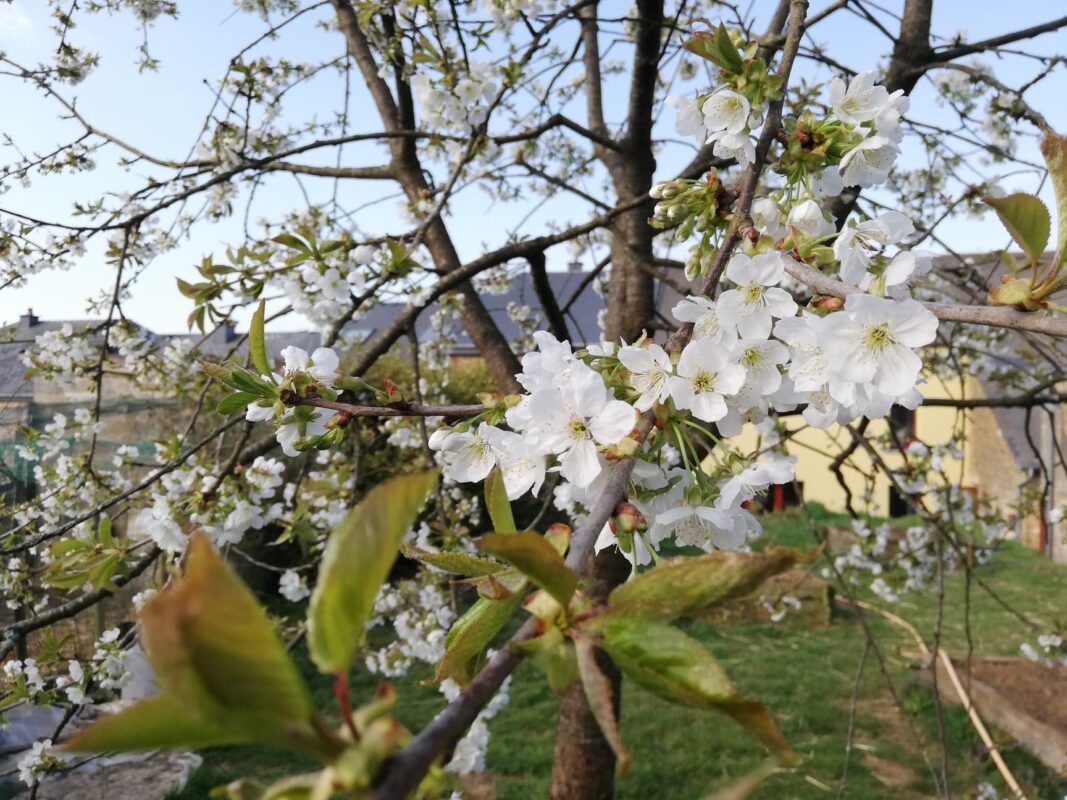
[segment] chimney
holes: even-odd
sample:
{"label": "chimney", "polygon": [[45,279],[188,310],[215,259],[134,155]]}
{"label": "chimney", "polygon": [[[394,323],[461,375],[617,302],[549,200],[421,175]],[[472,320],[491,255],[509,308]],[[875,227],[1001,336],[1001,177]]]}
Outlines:
{"label": "chimney", "polygon": [[39,323],[39,319],[33,312],[32,308],[28,308],[26,312],[19,318],[19,326],[22,327],[29,328],[35,326]]}
{"label": "chimney", "polygon": [[227,323],[222,326],[222,333],[224,342],[231,342],[237,338],[235,327],[232,323]]}
{"label": "chimney", "polygon": [[568,262],[568,271],[573,273],[577,273],[582,271],[582,266],[581,262],[577,259]]}

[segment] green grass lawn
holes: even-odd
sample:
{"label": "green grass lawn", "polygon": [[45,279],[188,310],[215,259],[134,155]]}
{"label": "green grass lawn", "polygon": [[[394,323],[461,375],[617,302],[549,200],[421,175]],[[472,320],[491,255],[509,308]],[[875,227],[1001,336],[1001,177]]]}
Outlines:
{"label": "green grass lawn", "polygon": [[[777,624],[749,623],[718,627],[693,621],[686,629],[712,649],[742,690],[760,698],[773,710],[784,732],[804,761],[799,768],[774,774],[753,797],[769,800],[836,797],[844,764],[851,694],[866,641],[854,611],[838,611],[831,626],[818,629],[788,618]],[[914,661],[914,644],[905,633],[876,616],[867,617],[905,710],[901,714],[893,703],[873,650],[869,655],[858,693],[853,748],[844,797],[874,799],[933,797],[932,767],[940,770],[941,752],[938,742],[932,691],[919,677]],[[668,704],[629,684],[623,693],[622,735],[635,760],[628,776],[618,782],[618,798],[702,798],[759,766],[767,756],[727,718]],[[510,703],[493,721],[488,763],[500,799],[546,798],[557,704],[536,668],[524,663],[513,677]],[[979,575],[1004,601],[1048,630],[1058,627],[1067,606],[1067,568],[1049,564],[1036,552],[1008,543]],[[1035,639],[1013,614],[976,585],[970,586],[970,631],[965,623],[966,589],[962,574],[945,580],[943,644],[952,654],[966,653],[968,637],[978,655],[1016,655],[1021,642]],[[203,800],[212,787],[244,775],[268,779],[315,766],[290,754],[250,746],[204,750],[204,764],[186,789],[171,800]],[[988,780],[1004,792],[1000,779],[961,708],[944,707],[944,724],[953,797],[973,797],[979,781]],[[418,685],[431,674],[426,667],[397,682],[401,699],[396,716],[415,729],[431,718],[444,702],[433,687]],[[1063,798],[1067,784],[1001,737],[1004,755],[1031,798]],[[765,518],[769,541],[805,548],[813,543],[807,515],[795,512]],[[930,640],[936,616],[936,598],[931,592],[906,595],[891,610],[909,620]],[[354,701],[371,693],[377,677],[357,672],[352,681]],[[324,708],[332,703],[328,681],[312,679]],[[815,509],[819,526],[843,521]]]}

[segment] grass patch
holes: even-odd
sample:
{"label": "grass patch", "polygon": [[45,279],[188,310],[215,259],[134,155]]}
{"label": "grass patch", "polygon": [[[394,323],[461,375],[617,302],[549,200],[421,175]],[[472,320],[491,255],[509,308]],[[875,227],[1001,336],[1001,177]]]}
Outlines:
{"label": "grass patch", "polygon": [[[742,690],[760,698],[773,710],[785,734],[805,761],[800,768],[775,774],[754,796],[763,800],[824,800],[835,796],[844,765],[850,698],[865,640],[855,612],[843,611],[825,629],[787,620],[777,624],[746,623],[722,628],[693,621],[685,628],[713,651]],[[870,652],[859,688],[854,739],[845,797],[878,800],[929,797],[935,792],[931,769],[941,769],[932,690],[918,679],[911,656],[914,648],[909,636],[875,615],[867,618],[903,703],[904,713],[896,711],[874,653]],[[629,776],[616,785],[619,800],[655,798],[701,798],[761,765],[767,755],[727,718],[669,704],[628,683],[623,693],[622,736],[635,759]],[[978,576],[1002,599],[1002,603],[959,573],[946,577],[942,642],[952,654],[1016,655],[1020,643],[1035,637],[1005,605],[1020,610],[1046,631],[1058,627],[1067,612],[1067,570],[1014,543],[1006,543]],[[500,800],[523,800],[547,797],[557,704],[534,665],[522,664],[513,677],[510,702],[490,724],[492,735],[487,759]],[[204,750],[205,761],[186,789],[171,800],[206,800],[210,788],[245,775],[266,780],[314,767],[299,757],[255,747]],[[961,708],[945,706],[943,710],[953,796],[973,798],[977,784],[984,779],[1005,790]],[[434,687],[419,685],[431,672],[422,667],[396,682],[400,695],[397,717],[415,730],[442,707],[443,700]],[[1031,798],[1058,800],[1067,793],[1067,782],[1006,741],[1004,755]],[[807,515],[796,511],[766,517],[767,542],[805,548],[814,544]],[[892,610],[914,624],[930,640],[937,613],[934,593],[907,594]],[[300,656],[321,707],[332,706],[331,686]],[[360,671],[351,679],[354,702],[369,695],[379,679]],[[809,509],[817,527],[846,523],[848,519],[815,506]],[[893,785],[887,764],[910,777],[904,784]],[[858,597],[881,604],[860,588]]]}

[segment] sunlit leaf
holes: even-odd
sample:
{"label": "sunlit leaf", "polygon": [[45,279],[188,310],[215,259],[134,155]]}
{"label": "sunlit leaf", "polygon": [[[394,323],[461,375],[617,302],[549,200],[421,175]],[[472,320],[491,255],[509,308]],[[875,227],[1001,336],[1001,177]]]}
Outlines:
{"label": "sunlit leaf", "polygon": [[797,757],[782,735],[767,709],[759,702],[741,695],[713,655],[697,641],[674,627],[654,620],[617,618],[609,621],[603,629],[600,643],[626,676],[653,693],[671,702],[691,708],[700,708],[722,712],[739,723],[757,740],[787,763],[795,762]]}
{"label": "sunlit leaf", "polygon": [[995,210],[1004,225],[1015,241],[1023,250],[1031,262],[1037,262],[1041,257],[1048,243],[1051,225],[1050,215],[1044,203],[1036,196],[1024,193],[1017,193],[1002,197],[985,197],[984,202]]}
{"label": "sunlit leaf", "polygon": [[517,530],[510,503],[499,468],[494,468],[486,479],[484,489],[485,498],[491,522],[495,531],[501,533],[510,533]]}
{"label": "sunlit leaf", "polygon": [[440,551],[432,552],[423,550],[419,548],[405,545],[401,548],[401,552],[409,559],[417,560],[451,573],[468,576],[489,576],[500,572],[508,567],[500,563],[461,552],[453,551]]}
{"label": "sunlit leaf", "polygon": [[190,539],[185,574],[151,600],[141,613],[142,636],[148,658],[156,673],[161,693],[110,717],[105,717],[75,737],[71,749],[101,751],[142,750],[175,746],[194,747],[235,742],[256,742],[300,748],[325,758],[328,748],[311,727],[314,709],[307,687],[261,607],[203,535]]}
{"label": "sunlit leaf", "polygon": [[261,301],[252,317],[248,334],[249,350],[252,362],[261,375],[269,375],[271,371],[271,366],[268,359],[265,342],[265,302]]}
{"label": "sunlit leaf", "polygon": [[322,671],[330,673],[347,670],[354,654],[363,639],[365,623],[372,613],[374,600],[398,555],[400,543],[415,521],[427,497],[437,483],[438,471],[432,471],[398,477],[377,486],[354,508],[329,538],[322,558],[318,580],[312,595],[308,615],[309,622],[308,641],[312,659]]}
{"label": "sunlit leaf", "polygon": [[1056,199],[1057,213],[1057,234],[1058,240],[1055,266],[1060,266],[1067,258],[1067,139],[1050,130],[1046,130],[1040,144],[1040,148],[1046,163]]}
{"label": "sunlit leaf", "polygon": [[615,589],[609,596],[608,604],[611,609],[665,620],[700,613],[729,600],[750,593],[770,577],[788,569],[799,561],[809,560],[815,555],[784,548],[771,547],[762,553],[718,552],[701,556],[669,559]]}
{"label": "sunlit leaf", "polygon": [[732,73],[740,73],[743,67],[743,63],[740,55],[724,26],[720,24],[718,28],[711,32],[700,31],[683,43],[683,47],[690,52],[715,64],[725,71]]}
{"label": "sunlit leaf", "polygon": [[236,392],[229,395],[219,402],[216,409],[219,414],[228,415],[245,408],[249,404],[259,399],[259,395],[253,394],[246,392]]}
{"label": "sunlit leaf", "polygon": [[459,619],[454,623],[446,637],[446,651],[444,657],[437,664],[435,680],[440,681],[451,678],[461,685],[465,685],[473,676],[479,657],[512,617],[517,609],[522,598],[521,593],[516,593],[504,600],[492,600],[481,598]]}
{"label": "sunlit leaf", "polygon": [[528,532],[503,534],[495,533],[484,536],[476,542],[480,550],[502,558],[542,587],[564,606],[568,604],[578,584],[578,576],[568,568],[558,551],[538,533]]}

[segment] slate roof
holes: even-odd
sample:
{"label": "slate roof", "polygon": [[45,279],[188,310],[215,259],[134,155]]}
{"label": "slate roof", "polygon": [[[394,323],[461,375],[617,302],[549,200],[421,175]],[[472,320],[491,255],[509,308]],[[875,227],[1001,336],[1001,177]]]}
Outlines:
{"label": "slate roof", "polygon": [[[597,315],[604,307],[603,299],[594,291],[588,272],[547,272],[549,284],[561,308],[568,307],[564,315],[575,348],[600,342]],[[481,297],[490,315],[506,339],[511,341],[520,335],[519,329],[506,310],[511,303],[530,306],[540,327],[544,327],[545,315],[527,272],[514,276],[507,291],[499,294],[482,293]],[[363,317],[345,326],[344,334],[357,340],[366,340],[382,332],[405,307],[406,303],[382,303],[370,309]],[[657,316],[671,324],[675,324],[670,311],[681,296],[669,286],[659,283],[656,289]],[[453,331],[456,340],[454,355],[477,355],[476,348],[457,321]],[[425,341],[432,335],[431,318],[437,307],[435,303],[420,315],[416,324],[416,333],[420,341]]]}

